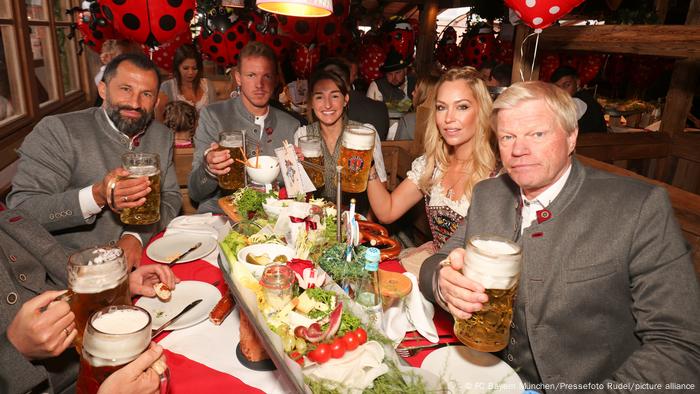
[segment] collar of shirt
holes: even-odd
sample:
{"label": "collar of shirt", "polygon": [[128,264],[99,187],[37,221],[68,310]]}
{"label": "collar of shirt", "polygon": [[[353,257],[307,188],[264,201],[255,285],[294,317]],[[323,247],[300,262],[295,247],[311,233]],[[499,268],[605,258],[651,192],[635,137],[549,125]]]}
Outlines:
{"label": "collar of shirt", "polygon": [[110,118],[107,113],[105,108],[103,106],[102,110],[108,123],[113,130],[119,134],[121,138],[126,139],[129,143],[129,150],[132,150],[134,146],[134,142],[142,135],[146,132],[143,130],[132,137],[130,137],[124,133],[119,130]]}
{"label": "collar of shirt", "polygon": [[522,189],[520,190],[521,198],[523,203],[522,212],[522,218],[521,233],[537,219],[537,211],[547,208],[550,204],[561,192],[571,172],[572,166],[570,163],[567,169],[561,177],[556,182],[546,189],[534,199],[528,200],[523,193]]}
{"label": "collar of shirt", "polygon": [[267,111],[264,115],[256,116],[254,116],[254,123],[260,127],[260,130],[259,139],[262,139],[264,131],[264,126],[265,120],[269,114],[269,107],[268,105]]}

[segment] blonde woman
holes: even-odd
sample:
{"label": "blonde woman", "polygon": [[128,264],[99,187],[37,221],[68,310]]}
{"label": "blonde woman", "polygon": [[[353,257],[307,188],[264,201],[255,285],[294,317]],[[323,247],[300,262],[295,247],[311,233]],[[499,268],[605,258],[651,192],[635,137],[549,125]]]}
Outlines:
{"label": "blonde woman", "polygon": [[432,243],[424,245],[412,254],[416,259],[401,259],[408,271],[418,273],[410,260],[421,263],[427,253],[432,254],[450,237],[466,216],[469,206],[472,189],[476,183],[492,174],[496,165],[496,158],[490,144],[491,132],[489,120],[492,107],[492,102],[485,83],[478,72],[472,66],[447,71],[437,83],[434,104],[431,108],[425,139],[425,154],[415,159],[406,179],[390,194],[381,182],[374,180],[369,182],[367,191],[371,207],[378,220],[384,223],[390,223],[398,219],[423,198],[425,200],[428,219],[433,238]]}

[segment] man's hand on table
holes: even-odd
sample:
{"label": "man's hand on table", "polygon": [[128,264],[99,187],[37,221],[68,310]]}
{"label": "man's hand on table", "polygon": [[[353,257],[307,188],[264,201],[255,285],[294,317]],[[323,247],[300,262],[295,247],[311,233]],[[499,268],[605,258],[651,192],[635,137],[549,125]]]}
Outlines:
{"label": "man's hand on table", "polygon": [[68,303],[64,301],[53,301],[65,291],[47,291],[31,299],[24,303],[8,327],[6,334],[9,341],[16,349],[28,359],[43,359],[60,355],[63,351],[71,345],[77,334],[74,321],[75,317]]}
{"label": "man's hand on table", "polygon": [[471,313],[482,309],[483,305],[488,299],[483,286],[476,282],[471,280],[461,273],[465,256],[465,249],[459,248],[452,251],[448,257],[450,264],[449,266],[443,266],[440,270],[438,284],[440,293],[448,305],[450,313],[457,318],[468,319],[471,317]]}
{"label": "man's hand on table", "polygon": [[234,162],[231,157],[230,153],[227,149],[219,150],[219,145],[213,141],[210,146],[210,147],[206,152],[204,158],[207,170],[212,174],[217,176],[225,174],[230,171],[230,165]]}
{"label": "man's hand on table", "polygon": [[139,267],[129,275],[129,284],[131,295],[140,295],[148,297],[154,297],[156,294],[154,287],[154,285],[161,282],[167,285],[169,289],[174,290],[177,282],[178,284],[181,280],[176,277],[170,267],[160,264],[150,264]]}
{"label": "man's hand on table", "polygon": [[140,356],[111,375],[103,382],[98,391],[98,394],[156,393],[160,392],[160,377],[151,366],[162,354],[164,348],[152,342],[149,349],[144,352]]}
{"label": "man's hand on table", "polygon": [[120,247],[124,251],[124,255],[126,259],[127,265],[129,270],[133,267],[139,267],[141,263],[142,250],[143,248],[141,242],[134,235],[130,234],[124,234],[117,243],[116,246]]}

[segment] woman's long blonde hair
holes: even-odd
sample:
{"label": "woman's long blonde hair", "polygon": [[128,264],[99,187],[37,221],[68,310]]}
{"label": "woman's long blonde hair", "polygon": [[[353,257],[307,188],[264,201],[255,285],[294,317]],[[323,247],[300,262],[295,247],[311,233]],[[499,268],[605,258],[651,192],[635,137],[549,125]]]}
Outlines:
{"label": "woman's long blonde hair", "polygon": [[472,189],[476,183],[488,177],[494,170],[496,163],[496,158],[490,143],[492,133],[490,125],[490,117],[493,103],[485,83],[476,69],[472,67],[463,67],[449,70],[442,75],[436,86],[430,109],[424,142],[426,162],[426,167],[419,181],[419,188],[427,194],[435,184],[441,182],[441,178],[433,178],[436,167],[443,175],[450,163],[449,158],[452,148],[446,144],[437,127],[435,117],[436,109],[434,104],[437,93],[444,82],[449,81],[464,80],[474,95],[478,109],[473,151],[467,166],[469,170],[469,178],[465,186],[465,196],[471,200]]}

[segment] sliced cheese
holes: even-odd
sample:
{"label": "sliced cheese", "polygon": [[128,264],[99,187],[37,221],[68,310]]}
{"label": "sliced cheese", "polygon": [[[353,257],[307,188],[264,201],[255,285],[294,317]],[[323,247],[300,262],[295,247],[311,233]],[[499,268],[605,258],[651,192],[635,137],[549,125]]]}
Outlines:
{"label": "sliced cheese", "polygon": [[307,316],[297,312],[291,311],[287,316],[290,328],[294,329],[299,326],[309,327],[313,323],[317,322],[320,319],[312,319]]}

